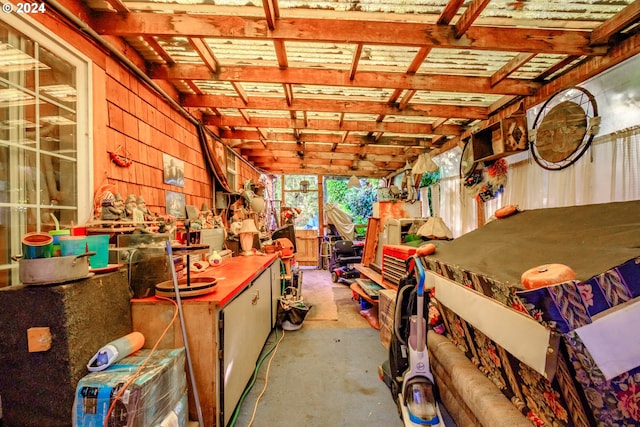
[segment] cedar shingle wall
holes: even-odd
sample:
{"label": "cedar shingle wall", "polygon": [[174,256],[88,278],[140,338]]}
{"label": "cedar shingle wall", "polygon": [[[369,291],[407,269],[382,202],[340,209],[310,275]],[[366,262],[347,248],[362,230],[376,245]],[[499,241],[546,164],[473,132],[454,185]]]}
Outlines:
{"label": "cedar shingle wall", "polygon": [[[187,204],[199,207],[205,202],[212,207],[213,184],[209,177],[194,125],[171,106],[164,98],[157,94],[126,67],[121,64],[109,53],[99,47],[73,28],[63,24],[50,14],[33,17],[92,60],[91,81],[93,100],[93,133],[94,191],[106,184],[112,184],[125,199],[129,194],[142,195],[151,211],[165,213],[165,194],[167,190],[185,193]],[[163,152],[185,162],[185,187],[163,184]],[[119,167],[109,159],[109,151],[127,152],[134,163],[129,167]],[[241,186],[247,178],[258,182],[258,174],[250,167],[241,163],[237,182]],[[177,99],[178,93],[167,82],[158,82],[165,92]],[[144,69],[144,61],[127,51],[129,59]],[[117,47],[120,42],[115,38],[106,38]]]}

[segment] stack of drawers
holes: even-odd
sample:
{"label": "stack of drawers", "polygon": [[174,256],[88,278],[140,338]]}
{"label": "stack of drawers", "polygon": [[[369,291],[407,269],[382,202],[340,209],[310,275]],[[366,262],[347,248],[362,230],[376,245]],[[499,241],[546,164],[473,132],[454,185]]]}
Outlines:
{"label": "stack of drawers", "polygon": [[406,280],[408,273],[407,261],[416,251],[415,247],[404,245],[394,245],[387,244],[383,245],[382,260],[382,280],[397,287],[402,285]]}

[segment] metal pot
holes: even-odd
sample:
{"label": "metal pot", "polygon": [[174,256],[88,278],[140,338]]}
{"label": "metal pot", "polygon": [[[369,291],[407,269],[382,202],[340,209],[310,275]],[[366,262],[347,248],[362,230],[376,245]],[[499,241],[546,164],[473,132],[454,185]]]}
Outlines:
{"label": "metal pot", "polygon": [[19,261],[19,277],[21,282],[26,285],[38,285],[59,284],[89,277],[89,257],[96,254],[96,252],[88,252],[74,256],[66,256],[47,258],[25,259],[20,256],[14,256],[13,259]]}

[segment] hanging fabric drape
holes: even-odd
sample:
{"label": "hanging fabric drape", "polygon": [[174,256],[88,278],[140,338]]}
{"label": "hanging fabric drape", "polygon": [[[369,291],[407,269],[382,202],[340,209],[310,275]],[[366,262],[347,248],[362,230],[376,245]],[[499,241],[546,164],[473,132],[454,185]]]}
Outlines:
{"label": "hanging fabric drape", "polygon": [[324,205],[324,211],[328,224],[334,225],[340,236],[346,240],[354,240],[355,236],[355,225],[351,216],[350,216],[332,203],[328,203]]}

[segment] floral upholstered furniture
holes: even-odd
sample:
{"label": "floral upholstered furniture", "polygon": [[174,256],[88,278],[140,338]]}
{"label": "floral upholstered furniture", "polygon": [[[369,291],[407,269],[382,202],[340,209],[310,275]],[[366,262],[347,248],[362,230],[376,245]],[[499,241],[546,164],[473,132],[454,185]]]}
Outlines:
{"label": "floral upholstered furniture", "polygon": [[[420,259],[428,272],[427,283],[433,287],[447,329],[446,336],[535,426],[600,426],[615,427],[640,425],[640,343],[636,332],[640,319],[640,201],[605,204],[524,211],[510,217],[494,221],[453,241],[438,241],[436,253]],[[572,267],[578,279],[532,290],[524,290],[520,283],[521,274],[533,267],[551,263],[559,263]]]}

